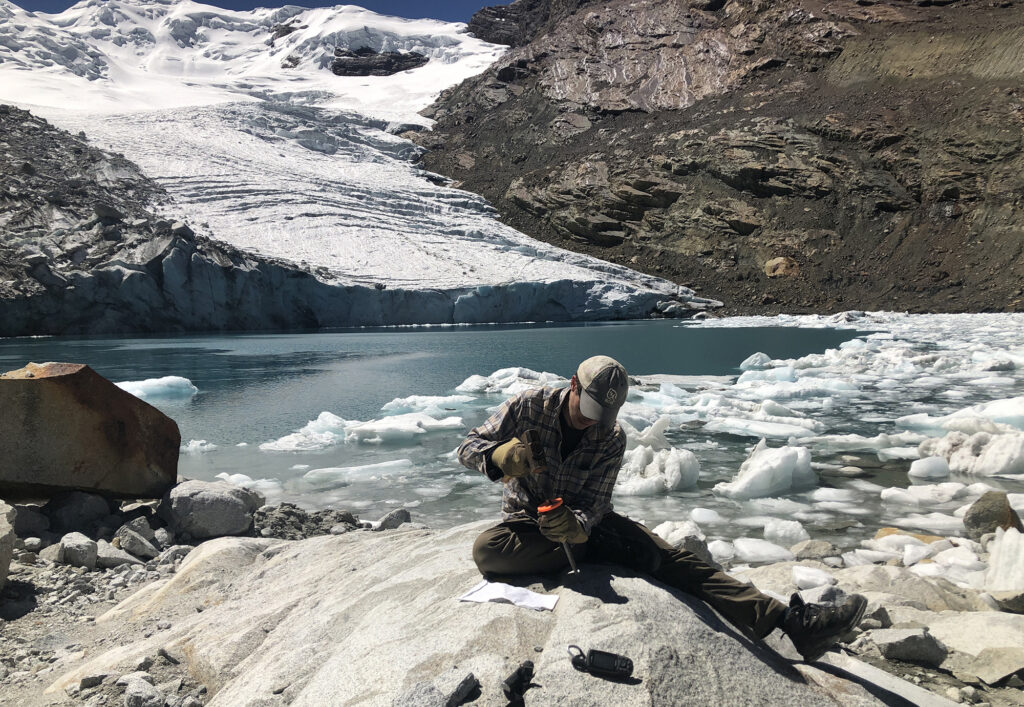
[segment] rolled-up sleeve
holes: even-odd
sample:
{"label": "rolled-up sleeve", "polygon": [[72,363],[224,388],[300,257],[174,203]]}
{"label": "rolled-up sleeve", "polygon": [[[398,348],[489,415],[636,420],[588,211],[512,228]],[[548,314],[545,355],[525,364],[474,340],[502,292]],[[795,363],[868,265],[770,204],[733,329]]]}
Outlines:
{"label": "rolled-up sleeve", "polygon": [[504,402],[482,425],[472,429],[457,450],[459,462],[468,468],[477,470],[493,480],[499,480],[503,474],[490,463],[491,452],[502,443],[516,436],[517,422],[521,406],[521,396],[516,396]]}

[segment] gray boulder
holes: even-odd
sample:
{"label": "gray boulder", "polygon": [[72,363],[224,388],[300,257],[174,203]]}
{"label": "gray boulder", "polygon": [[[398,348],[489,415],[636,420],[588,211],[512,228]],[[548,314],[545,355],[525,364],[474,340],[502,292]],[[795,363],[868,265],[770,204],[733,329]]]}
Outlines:
{"label": "gray boulder", "polygon": [[[417,530],[320,536],[297,542],[256,538],[220,538],[198,545],[159,590],[142,592],[111,609],[98,623],[144,627],[173,614],[173,626],[146,639],[140,631],[123,634],[140,637],[98,653],[48,687],[54,693],[90,673],[115,669],[170,644],[183,656],[181,668],[217,685],[216,704],[270,704],[270,697],[285,686],[290,704],[391,704],[424,681],[445,695],[435,678],[457,666],[461,679],[472,673],[481,685],[479,704],[505,704],[499,684],[524,660],[533,660],[541,679],[528,695],[535,704],[717,704],[741,694],[749,705],[817,706],[831,702],[829,688],[806,683],[791,666],[766,647],[746,640],[699,600],[639,576],[616,574],[599,565],[587,566],[571,586],[560,586],[555,578],[523,577],[516,584],[560,597],[554,612],[534,611],[504,603],[475,604],[456,600],[482,580],[469,552],[477,535],[493,520],[442,530]],[[575,643],[625,654],[634,660],[637,685],[599,680],[572,669],[565,646]],[[345,670],[323,669],[344,664]]]}
{"label": "gray boulder", "polygon": [[125,525],[118,529],[115,535],[115,539],[120,547],[122,549],[136,557],[147,559],[151,559],[159,556],[159,550],[149,541],[139,533]]}
{"label": "gray boulder", "polygon": [[[108,493],[157,498],[174,483],[181,436],[176,423],[154,407],[120,388],[85,365],[69,363],[30,363],[23,368],[0,375],[0,408],[5,412],[0,418],[0,486],[29,492],[41,489],[85,488]],[[78,529],[65,525],[64,530]]]}
{"label": "gray boulder", "polygon": [[909,662],[933,668],[937,667],[946,659],[948,652],[945,646],[925,629],[879,629],[870,631],[870,637],[886,659]]}
{"label": "gray boulder", "polygon": [[5,586],[10,563],[13,556],[16,538],[15,527],[17,511],[11,506],[0,500],[0,591]]}
{"label": "gray boulder", "polygon": [[112,545],[103,539],[97,542],[97,555],[96,566],[104,569],[116,567],[123,564],[131,564],[140,565],[144,564],[141,560],[125,551]]}
{"label": "gray boulder", "polygon": [[84,568],[91,570],[95,568],[97,563],[98,549],[97,543],[81,533],[72,531],[61,538],[57,555],[57,561],[61,563]]}
{"label": "gray boulder", "polygon": [[18,536],[23,538],[32,537],[38,537],[43,533],[50,529],[50,523],[47,517],[38,506],[23,504],[15,504],[14,507],[17,511],[15,531]]}
{"label": "gray boulder", "polygon": [[79,491],[70,491],[56,494],[43,506],[43,512],[49,516],[52,526],[59,532],[81,531],[105,518],[111,513],[107,500],[101,495]]}
{"label": "gray boulder", "polygon": [[411,516],[408,510],[401,508],[390,511],[375,524],[372,529],[379,531],[396,529],[403,524],[411,521]]}
{"label": "gray boulder", "polygon": [[221,482],[210,482],[190,480],[173,487],[164,498],[159,511],[175,533],[198,539],[247,534],[252,529],[254,512],[266,503],[264,497],[256,491]]}
{"label": "gray boulder", "polygon": [[1007,493],[999,491],[989,491],[972,504],[963,517],[964,526],[972,540],[979,541],[986,533],[993,533],[999,528],[1008,529],[1012,527],[1024,534],[1024,527],[1020,518],[1009,503]]}

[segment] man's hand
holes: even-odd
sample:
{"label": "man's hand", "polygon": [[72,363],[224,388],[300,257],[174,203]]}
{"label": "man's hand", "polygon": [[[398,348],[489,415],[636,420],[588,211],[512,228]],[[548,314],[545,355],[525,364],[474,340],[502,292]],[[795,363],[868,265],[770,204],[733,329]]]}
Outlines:
{"label": "man's hand", "polygon": [[551,511],[539,514],[539,524],[542,535],[553,542],[567,542],[575,544],[586,542],[588,537],[576,516],[569,507],[563,504]]}
{"label": "man's hand", "polygon": [[496,447],[491,456],[491,460],[503,473],[505,477],[514,478],[525,476],[531,472],[530,459],[528,447],[516,437]]}

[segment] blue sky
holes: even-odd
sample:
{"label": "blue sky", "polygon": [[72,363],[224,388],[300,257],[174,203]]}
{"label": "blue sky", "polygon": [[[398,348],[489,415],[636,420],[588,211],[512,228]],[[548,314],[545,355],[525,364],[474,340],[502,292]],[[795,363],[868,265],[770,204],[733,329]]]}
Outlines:
{"label": "blue sky", "polygon": [[[277,2],[270,0],[255,2],[244,0],[196,0],[203,3],[230,9],[242,10],[257,7],[274,7],[290,4],[306,7],[318,7],[345,4],[355,4],[379,13],[409,18],[420,18],[427,17],[449,21],[466,22],[476,10],[488,5],[508,4],[511,0],[382,0],[345,1],[291,0],[291,2]],[[60,12],[74,4],[76,0],[12,0],[15,4],[28,11],[50,13]]]}

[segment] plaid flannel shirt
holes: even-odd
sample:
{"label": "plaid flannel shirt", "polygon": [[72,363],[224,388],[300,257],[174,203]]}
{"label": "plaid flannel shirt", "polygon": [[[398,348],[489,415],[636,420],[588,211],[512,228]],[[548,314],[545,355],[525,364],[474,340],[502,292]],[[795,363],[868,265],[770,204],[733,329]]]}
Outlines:
{"label": "plaid flannel shirt", "polygon": [[472,430],[457,451],[460,462],[466,467],[480,471],[493,480],[501,479],[501,473],[489,460],[493,449],[514,437],[523,438],[523,433],[530,428],[536,430],[545,452],[546,469],[543,473],[510,480],[504,487],[502,502],[503,518],[524,514],[536,517],[536,506],[548,498],[559,497],[576,514],[587,534],[612,508],[611,497],[626,447],[626,435],[617,423],[612,428],[588,427],[576,448],[563,460],[561,456],[561,434],[559,417],[570,392],[568,388],[543,388],[524,391],[508,400],[485,422]]}

